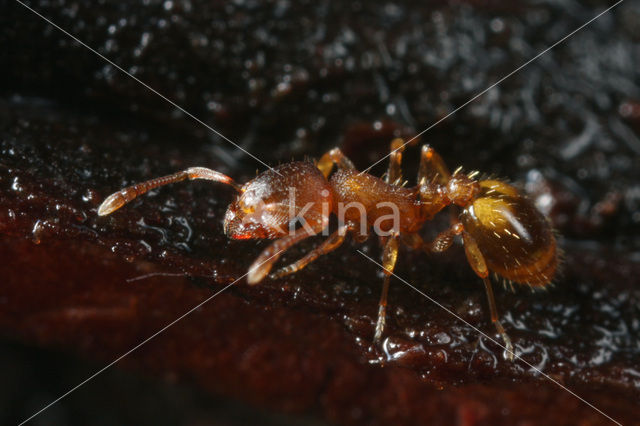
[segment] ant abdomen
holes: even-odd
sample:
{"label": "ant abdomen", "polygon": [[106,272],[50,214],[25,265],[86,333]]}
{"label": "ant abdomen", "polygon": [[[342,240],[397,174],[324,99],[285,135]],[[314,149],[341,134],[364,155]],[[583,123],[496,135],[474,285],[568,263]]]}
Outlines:
{"label": "ant abdomen", "polygon": [[541,287],[550,283],[556,271],[558,260],[555,237],[547,220],[526,197],[520,194],[512,185],[496,180],[485,180],[478,182],[480,190],[472,203],[463,209],[460,218],[465,230],[474,240],[486,263],[488,270],[510,281],[535,287]]}

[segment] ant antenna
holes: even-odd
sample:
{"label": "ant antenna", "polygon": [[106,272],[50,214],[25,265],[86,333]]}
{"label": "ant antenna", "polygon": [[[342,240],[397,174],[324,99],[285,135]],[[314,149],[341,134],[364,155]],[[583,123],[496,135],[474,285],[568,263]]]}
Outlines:
{"label": "ant antenna", "polygon": [[161,186],[185,180],[203,179],[227,184],[231,186],[239,192],[242,192],[242,187],[234,182],[231,178],[223,174],[213,170],[201,167],[194,167],[169,175],[156,178],[124,188],[112,194],[104,200],[98,209],[98,215],[103,216],[110,214],[123,206],[137,197],[146,193],[151,190]]}

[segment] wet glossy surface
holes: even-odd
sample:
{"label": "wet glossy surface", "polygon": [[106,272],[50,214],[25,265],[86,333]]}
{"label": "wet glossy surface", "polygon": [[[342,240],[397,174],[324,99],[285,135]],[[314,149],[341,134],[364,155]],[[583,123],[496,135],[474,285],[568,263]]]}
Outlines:
{"label": "wet glossy surface", "polygon": [[[234,191],[204,182],[183,183],[155,192],[107,218],[94,214],[103,197],[124,185],[196,165],[214,168],[242,183],[255,175],[256,163],[121,75],[14,3],[8,7],[11,66],[3,64],[0,161],[0,332],[8,339],[106,364],[246,272],[264,244],[226,239],[221,223]],[[321,153],[339,144],[361,169],[386,153],[390,137],[419,131],[601,10],[577,6],[471,7],[440,5],[418,11],[407,5],[255,3],[149,3],[146,8],[126,5],[89,7],[68,3],[40,7],[46,14],[270,164]],[[428,133],[428,140],[450,164],[517,179],[559,230],[565,261],[558,281],[548,292],[496,291],[496,297],[506,329],[523,358],[625,424],[634,424],[640,395],[640,250],[639,69],[631,52],[639,37],[637,5],[626,1],[614,15],[607,17]],[[606,424],[606,419],[523,364],[502,361],[498,347],[397,280],[391,287],[387,340],[380,350],[370,344],[380,284],[380,274],[355,248],[377,258],[381,253],[373,242],[364,246],[349,243],[296,275],[250,287],[241,281],[124,360],[119,367],[153,378],[150,388],[176,382],[205,392],[204,399],[228,398],[267,409],[340,424],[409,423],[414,420],[439,424],[573,423]],[[493,338],[482,286],[466,263],[460,246],[440,257],[401,251],[396,273]],[[3,422],[21,420],[56,396],[36,384],[20,391],[24,397]],[[74,420],[72,402],[64,402],[42,419]],[[55,390],[71,388],[87,375],[81,374],[55,378]],[[108,410],[117,410],[118,392],[87,388],[96,399],[114,398]],[[406,151],[406,177],[417,173],[417,147]],[[47,369],[48,350],[33,359],[33,370]],[[151,422],[158,413],[142,402],[134,404]],[[446,214],[424,233],[432,235],[446,226]],[[297,259],[314,241],[288,253],[285,260]],[[224,415],[206,414],[204,423],[222,423]]]}

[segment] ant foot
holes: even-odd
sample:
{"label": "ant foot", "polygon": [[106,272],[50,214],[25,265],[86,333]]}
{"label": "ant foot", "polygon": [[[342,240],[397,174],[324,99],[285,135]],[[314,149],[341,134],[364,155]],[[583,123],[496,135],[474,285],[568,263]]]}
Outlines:
{"label": "ant foot", "polygon": [[501,335],[504,345],[503,357],[505,360],[514,361],[515,355],[514,348],[511,341],[509,337],[506,333],[502,332]]}
{"label": "ant foot", "polygon": [[379,308],[377,321],[376,324],[374,336],[373,340],[374,344],[379,345],[381,341],[382,336],[386,323],[386,319],[385,306],[381,305]]}

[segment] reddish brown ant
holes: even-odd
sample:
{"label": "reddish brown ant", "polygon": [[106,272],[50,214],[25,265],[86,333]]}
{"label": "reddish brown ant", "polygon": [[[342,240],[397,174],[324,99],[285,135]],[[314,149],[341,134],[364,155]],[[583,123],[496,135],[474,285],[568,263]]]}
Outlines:
{"label": "reddish brown ant", "polygon": [[[229,206],[224,219],[224,233],[232,239],[276,239],[258,257],[249,269],[247,280],[250,284],[257,284],[267,275],[282,253],[298,242],[327,230],[330,214],[340,214],[340,226],[324,242],[301,259],[271,274],[272,279],[297,272],[322,255],[327,254],[341,245],[347,233],[351,233],[357,241],[365,241],[375,224],[384,235],[380,237],[383,247],[382,263],[385,275],[374,338],[378,343],[384,330],[389,281],[396,262],[399,243],[428,252],[443,252],[451,246],[456,235],[461,235],[469,264],[485,285],[492,321],[505,343],[505,355],[513,360],[513,347],[499,320],[489,275],[490,271],[506,280],[535,287],[543,287],[549,284],[555,274],[558,258],[555,238],[548,221],[515,187],[498,180],[474,180],[476,172],[466,175],[457,172],[451,175],[440,156],[428,145],[422,147],[417,186],[409,188],[402,186],[401,160],[404,145],[400,138],[391,142],[390,166],[384,180],[356,170],[352,162],[337,147],[324,154],[316,165],[309,162],[292,162],[267,170],[242,186],[235,183],[230,177],[206,168],[192,168],[167,176],[154,179],[125,188],[109,196],[99,208],[98,215],[107,215],[139,196],[154,188],[187,179],[206,179],[231,185],[240,193]],[[450,228],[442,232],[430,243],[424,242],[418,233],[425,222],[449,205],[459,205],[461,212]],[[305,226],[295,229],[290,226],[294,219],[304,221]],[[344,205],[363,206],[359,209],[344,209]],[[395,212],[398,221],[392,220]],[[337,171],[331,175],[335,164]]]}

